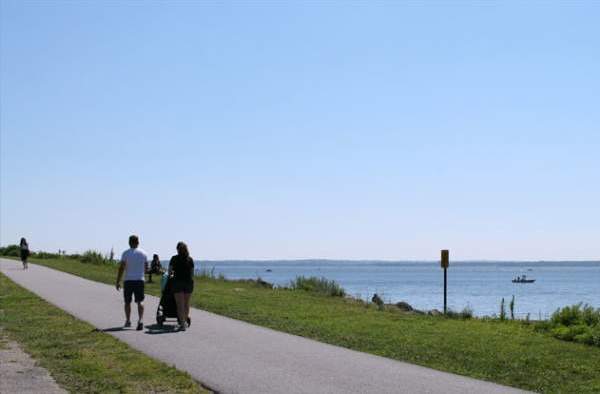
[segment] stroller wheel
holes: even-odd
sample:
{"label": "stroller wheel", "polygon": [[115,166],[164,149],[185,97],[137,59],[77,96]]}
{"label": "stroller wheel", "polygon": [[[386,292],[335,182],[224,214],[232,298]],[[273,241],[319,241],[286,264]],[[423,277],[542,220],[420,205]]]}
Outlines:
{"label": "stroller wheel", "polygon": [[159,327],[162,327],[164,322],[167,319],[163,316],[157,316],[156,320]]}

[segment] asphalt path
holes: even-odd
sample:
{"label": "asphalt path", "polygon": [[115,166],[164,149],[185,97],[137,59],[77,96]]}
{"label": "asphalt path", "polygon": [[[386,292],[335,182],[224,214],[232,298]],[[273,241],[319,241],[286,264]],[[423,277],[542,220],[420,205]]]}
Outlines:
{"label": "asphalt path", "polygon": [[[114,287],[30,263],[28,271],[23,270],[20,262],[0,258],[0,271],[15,282],[78,318],[89,323],[148,355],[184,371],[213,390],[225,393],[448,393],[513,393],[524,392],[516,389],[359,352],[268,329],[193,308],[191,312],[192,325],[185,333],[157,329],[154,319],[159,298],[146,295],[145,331],[121,328],[124,321],[122,295]],[[132,321],[135,325],[137,309],[132,306]]]}

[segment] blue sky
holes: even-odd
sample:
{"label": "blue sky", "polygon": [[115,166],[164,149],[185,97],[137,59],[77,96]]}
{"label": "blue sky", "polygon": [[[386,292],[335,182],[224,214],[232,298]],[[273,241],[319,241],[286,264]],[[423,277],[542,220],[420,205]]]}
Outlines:
{"label": "blue sky", "polygon": [[600,3],[596,2],[322,2],[101,2],[1,1],[0,244],[14,243],[26,235],[33,249],[81,251],[89,248],[122,251],[131,232],[140,235],[144,249],[167,259],[178,240],[188,241],[193,256],[199,259],[268,258],[437,259],[441,248],[449,248],[453,259],[598,259],[600,255]]}

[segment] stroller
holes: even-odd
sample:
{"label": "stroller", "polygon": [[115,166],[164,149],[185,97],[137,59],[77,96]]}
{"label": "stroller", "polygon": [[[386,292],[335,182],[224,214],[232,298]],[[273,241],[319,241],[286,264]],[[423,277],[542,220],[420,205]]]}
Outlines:
{"label": "stroller", "polygon": [[[161,279],[161,296],[159,304],[157,309],[156,316],[156,321],[159,327],[162,327],[167,318],[172,318],[177,319],[177,307],[174,295],[172,289],[173,281],[173,277],[168,274],[169,273],[164,273]],[[189,327],[191,324],[191,319],[187,318],[187,323]]]}

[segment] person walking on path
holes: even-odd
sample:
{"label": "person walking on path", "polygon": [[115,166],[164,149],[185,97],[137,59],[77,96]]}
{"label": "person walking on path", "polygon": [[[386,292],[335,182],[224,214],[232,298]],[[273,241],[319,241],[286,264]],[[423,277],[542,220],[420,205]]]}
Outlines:
{"label": "person walking on path", "polygon": [[124,327],[131,327],[131,319],[130,321],[132,294],[138,306],[138,315],[139,319],[136,329],[139,331],[143,329],[144,299],[144,285],[145,273],[148,267],[147,256],[145,252],[139,248],[139,238],[135,235],[129,236],[129,243],[130,249],[123,252],[120,263],[116,283],[116,288],[119,292],[121,285],[121,279],[125,271],[123,290],[125,306],[124,307],[126,319]]}
{"label": "person walking on path", "polygon": [[28,258],[30,254],[29,246],[25,238],[23,236],[20,241],[20,256],[23,266],[24,270],[28,269]]}
{"label": "person walking on path", "polygon": [[190,257],[187,245],[183,242],[177,243],[177,254],[171,258],[169,266],[169,273],[173,275],[173,291],[177,307],[178,321],[178,330],[185,331],[189,324],[190,302],[190,298],[193,291],[194,284],[193,280],[194,270],[194,260]]}

